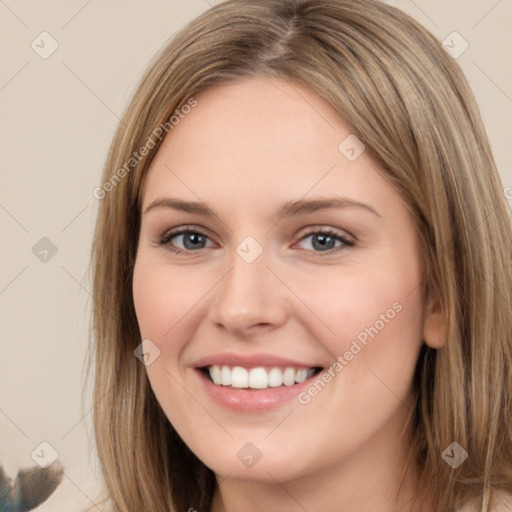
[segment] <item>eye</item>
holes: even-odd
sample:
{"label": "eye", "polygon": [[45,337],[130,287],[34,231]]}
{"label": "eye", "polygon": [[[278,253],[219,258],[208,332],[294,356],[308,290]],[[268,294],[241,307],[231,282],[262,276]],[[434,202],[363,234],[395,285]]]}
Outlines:
{"label": "eye", "polygon": [[[184,227],[165,233],[158,242],[160,245],[169,246],[174,252],[179,253],[189,251],[193,251],[196,249],[202,249],[206,247],[205,242],[210,239],[204,234],[194,229]],[[176,247],[176,243],[181,243],[183,247]],[[178,242],[172,242],[175,238]]]}
{"label": "eye", "polygon": [[[354,242],[343,235],[331,229],[318,229],[311,232],[302,237],[299,243],[303,242],[308,239],[312,239],[310,245],[315,252],[326,252],[330,253],[345,249],[354,246]],[[336,245],[337,241],[339,245]]]}
{"label": "eye", "polygon": [[[210,240],[208,236],[197,229],[185,226],[165,233],[159,238],[158,244],[162,246],[166,246],[177,254],[191,252],[208,247],[207,242]],[[318,229],[308,233],[302,237],[299,243],[304,243],[307,239],[311,239],[310,245],[314,252],[333,253],[354,246],[354,242],[342,234],[330,229]]]}

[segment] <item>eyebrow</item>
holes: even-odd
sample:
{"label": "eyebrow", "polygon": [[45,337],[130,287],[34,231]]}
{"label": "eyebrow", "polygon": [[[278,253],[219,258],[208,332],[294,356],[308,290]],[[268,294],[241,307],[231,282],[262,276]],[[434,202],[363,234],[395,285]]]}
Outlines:
{"label": "eyebrow", "polygon": [[[381,218],[381,216],[376,210],[369,205],[350,199],[342,197],[327,198],[312,200],[303,200],[287,201],[281,204],[275,215],[276,220],[281,220],[287,217],[309,214],[322,210],[333,208],[347,208],[351,207],[360,208],[370,212]],[[155,200],[146,207],[143,213],[146,214],[150,211],[156,209],[164,208],[196,214],[208,217],[213,217],[214,215],[211,209],[201,202],[191,201],[187,201],[169,197],[163,197]]]}

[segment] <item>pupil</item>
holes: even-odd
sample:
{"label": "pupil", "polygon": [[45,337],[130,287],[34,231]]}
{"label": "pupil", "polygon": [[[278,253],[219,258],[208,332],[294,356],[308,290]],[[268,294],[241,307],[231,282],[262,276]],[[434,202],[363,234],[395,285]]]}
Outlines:
{"label": "pupil", "polygon": [[[203,235],[195,233],[191,233],[184,237],[184,243],[185,247],[190,248],[191,245],[192,247],[193,248],[198,246],[193,244],[204,242],[203,237],[204,239]],[[192,242],[190,243],[187,242]],[[189,247],[186,246],[188,245]]]}
{"label": "pupil", "polygon": [[[313,239],[313,245],[315,248],[325,248],[327,247],[329,249],[334,248],[334,239],[330,235],[322,234],[317,234]],[[316,240],[318,240],[319,246],[317,247],[315,247],[315,239]],[[327,239],[331,241],[331,244],[327,243]]]}

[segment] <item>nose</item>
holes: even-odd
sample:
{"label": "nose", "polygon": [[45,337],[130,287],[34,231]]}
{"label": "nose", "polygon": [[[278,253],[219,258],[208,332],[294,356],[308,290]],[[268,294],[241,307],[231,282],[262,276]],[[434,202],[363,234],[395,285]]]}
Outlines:
{"label": "nose", "polygon": [[212,323],[237,337],[243,338],[264,330],[272,330],[284,324],[288,318],[289,304],[286,294],[286,289],[276,276],[275,271],[268,269],[265,251],[252,263],[248,263],[233,250],[229,270],[214,289],[214,293],[208,316]]}

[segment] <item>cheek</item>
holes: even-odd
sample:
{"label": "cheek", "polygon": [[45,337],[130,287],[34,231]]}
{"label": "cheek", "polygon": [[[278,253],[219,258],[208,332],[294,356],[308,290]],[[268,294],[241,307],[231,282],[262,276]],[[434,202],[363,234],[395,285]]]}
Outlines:
{"label": "cheek", "polygon": [[[349,348],[351,340],[359,340],[363,345],[370,340],[387,332],[390,342],[400,342],[404,343],[421,335],[422,327],[422,299],[419,284],[421,277],[418,267],[410,266],[410,268],[402,267],[401,272],[396,268],[333,269],[330,273],[324,273],[321,279],[302,278],[294,283],[294,290],[313,314],[307,328],[322,324],[323,328],[315,327],[318,337],[333,356]],[[302,315],[302,320],[306,319],[307,315]]]}
{"label": "cheek", "polygon": [[319,280],[301,280],[294,289],[298,295],[305,298],[308,306],[317,316],[306,327],[312,332],[312,326],[322,324],[330,328],[317,328],[315,338],[329,353],[334,361],[341,362],[334,369],[336,374],[344,377],[334,380],[339,395],[351,402],[370,405],[383,399],[390,389],[398,396],[405,398],[409,392],[417,359],[422,343],[423,319],[423,303],[421,293],[421,269],[413,250],[403,250],[402,257],[394,253],[375,261],[371,265],[348,269],[333,268]]}
{"label": "cheek", "polygon": [[159,345],[160,350],[167,350],[173,348],[166,340],[176,339],[175,333],[189,323],[208,288],[204,279],[193,278],[193,274],[185,270],[174,271],[164,264],[152,261],[143,254],[137,260],[134,270],[133,283],[133,298],[138,324],[143,338],[149,338]]}
{"label": "cheek", "polygon": [[140,251],[135,265],[133,277],[133,297],[135,310],[142,339],[148,339],[157,346],[160,352],[159,357],[146,367],[147,374],[156,397],[161,404],[173,423],[188,417],[181,405],[188,403],[187,397],[178,381],[182,381],[184,376],[180,363],[183,352],[192,333],[192,326],[198,315],[198,304],[205,293],[204,281],[199,290],[199,279],[190,279],[191,275],[186,271],[172,271],[168,265],[156,261],[144,252]]}
{"label": "cheek", "polygon": [[185,360],[198,327],[204,322],[207,312],[206,307],[208,296],[218,279],[218,273],[207,271],[200,272],[192,266],[172,267],[166,262],[159,261],[146,251],[140,251],[135,265],[133,279],[133,297],[135,310],[142,340],[148,339],[158,347],[159,357],[145,368],[154,393],[172,424],[182,432],[191,429],[190,418],[201,416],[201,410],[195,411],[195,415],[190,415],[190,396],[183,390],[190,385],[190,375]]}

